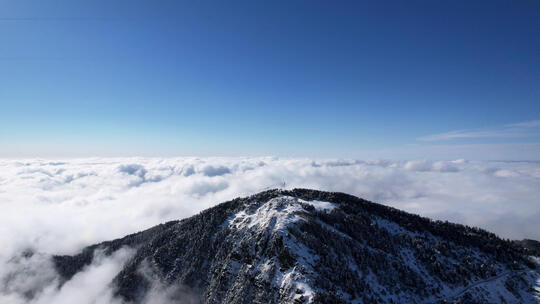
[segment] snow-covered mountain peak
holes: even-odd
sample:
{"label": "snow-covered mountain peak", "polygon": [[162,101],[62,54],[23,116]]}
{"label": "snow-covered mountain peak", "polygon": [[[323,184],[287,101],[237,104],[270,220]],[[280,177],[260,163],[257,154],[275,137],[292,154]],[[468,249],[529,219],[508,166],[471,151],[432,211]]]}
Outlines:
{"label": "snow-covered mountain peak", "polygon": [[308,205],[312,206],[319,211],[330,211],[337,207],[335,203],[313,200],[305,200],[291,196],[281,195],[265,202],[252,204],[247,208],[240,211],[234,215],[228,220],[230,228],[243,229],[256,227],[258,229],[270,229],[274,231],[282,230],[291,224],[306,219],[307,214],[312,214],[311,208],[304,208]]}
{"label": "snow-covered mountain peak", "polygon": [[520,246],[481,229],[432,220],[357,198],[348,194],[302,189],[288,190],[271,190],[220,204],[188,219],[166,223],[120,239],[91,246],[74,256],[58,256],[53,259],[58,271],[67,281],[92,261],[93,252],[97,250],[110,254],[123,247],[133,247],[137,252],[112,282],[117,296],[129,302],[146,302],[157,281],[162,285],[191,290],[190,295],[197,294],[199,302],[208,303],[447,303],[457,301],[461,303],[537,303],[537,287],[540,276],[536,262],[529,257],[530,252]]}

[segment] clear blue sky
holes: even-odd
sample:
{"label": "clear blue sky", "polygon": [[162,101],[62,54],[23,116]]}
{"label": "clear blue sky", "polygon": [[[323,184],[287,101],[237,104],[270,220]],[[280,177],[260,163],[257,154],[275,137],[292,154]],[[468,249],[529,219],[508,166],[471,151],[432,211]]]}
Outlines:
{"label": "clear blue sky", "polygon": [[13,1],[0,2],[0,157],[35,156],[47,157],[119,155],[258,155],[381,158],[469,158],[540,159],[540,1],[527,0],[505,1],[259,1]]}

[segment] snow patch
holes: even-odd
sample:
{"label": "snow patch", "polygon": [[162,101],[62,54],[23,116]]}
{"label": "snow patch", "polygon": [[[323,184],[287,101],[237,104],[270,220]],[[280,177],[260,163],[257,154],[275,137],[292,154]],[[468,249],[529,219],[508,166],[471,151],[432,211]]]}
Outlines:
{"label": "snow patch", "polygon": [[535,296],[536,299],[540,301],[540,278],[538,278],[536,282],[536,284],[534,288],[536,293]]}
{"label": "snow patch", "polygon": [[[229,227],[239,230],[249,230],[251,235],[262,234],[273,234],[281,237],[284,245],[296,258],[295,265],[286,270],[280,270],[279,261],[271,259],[263,260],[259,260],[256,264],[261,273],[260,278],[269,279],[276,288],[280,289],[282,293],[289,294],[292,299],[300,301],[304,303],[312,303],[315,293],[306,274],[315,274],[313,266],[320,257],[313,253],[308,247],[297,241],[295,237],[287,232],[287,228],[300,221],[307,220],[301,215],[310,212],[303,208],[300,202],[310,204],[314,201],[306,202],[294,197],[286,196],[279,196],[259,205],[249,206],[231,217],[228,222]],[[314,204],[318,210],[322,210],[331,209],[335,207],[332,203],[315,201]]]}
{"label": "snow patch", "polygon": [[229,227],[234,227],[237,229],[251,228],[256,227],[260,229],[270,229],[274,231],[284,229],[291,223],[296,222],[303,219],[297,214],[305,211],[296,201],[284,196],[280,196],[272,199],[258,207],[253,213],[248,213],[245,211],[241,211],[234,215],[232,219],[229,222]]}
{"label": "snow patch", "polygon": [[299,199],[300,202],[312,205],[315,209],[320,211],[322,210],[326,211],[330,211],[337,207],[337,205],[333,203],[324,201],[315,200],[307,201]]}

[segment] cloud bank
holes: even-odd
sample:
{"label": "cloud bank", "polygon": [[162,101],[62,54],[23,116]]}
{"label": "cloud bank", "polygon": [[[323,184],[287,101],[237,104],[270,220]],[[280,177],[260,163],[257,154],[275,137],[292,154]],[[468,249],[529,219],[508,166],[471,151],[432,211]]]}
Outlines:
{"label": "cloud bank", "polygon": [[[56,275],[47,259],[49,254],[72,254],[90,244],[123,236],[169,220],[187,217],[216,204],[236,197],[248,195],[286,183],[287,188],[302,187],[344,192],[425,216],[481,227],[494,232],[505,238],[540,238],[540,162],[428,161],[424,160],[396,161],[381,160],[377,161],[268,158],[96,158],[58,161],[44,160],[0,160],[0,242],[3,246],[0,257],[0,303],[72,303],[76,295],[86,300],[77,303],[107,303],[114,302],[110,288],[107,284],[131,253],[126,249],[108,258],[100,257],[83,272],[58,289]],[[33,256],[20,255],[25,252],[34,252]],[[24,295],[36,294],[32,301]]]}

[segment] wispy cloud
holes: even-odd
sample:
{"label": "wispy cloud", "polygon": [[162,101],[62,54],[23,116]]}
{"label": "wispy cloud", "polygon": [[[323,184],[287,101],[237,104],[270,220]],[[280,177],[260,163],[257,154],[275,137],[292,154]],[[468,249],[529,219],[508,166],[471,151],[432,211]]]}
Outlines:
{"label": "wispy cloud", "polygon": [[540,120],[535,120],[531,121],[528,121],[517,123],[505,125],[508,127],[527,128],[529,128],[540,127]]}
{"label": "wispy cloud", "polygon": [[418,138],[418,140],[425,141],[436,141],[456,139],[471,138],[507,138],[524,137],[528,135],[518,132],[512,132],[503,130],[499,131],[492,131],[470,130],[457,130],[459,131],[454,131],[443,133],[425,136]]}
{"label": "wispy cloud", "polygon": [[535,120],[531,121],[528,121],[510,124],[491,128],[473,129],[458,130],[442,133],[424,136],[417,138],[417,140],[424,141],[439,141],[457,139],[489,138],[510,138],[531,137],[540,135],[540,120]]}

